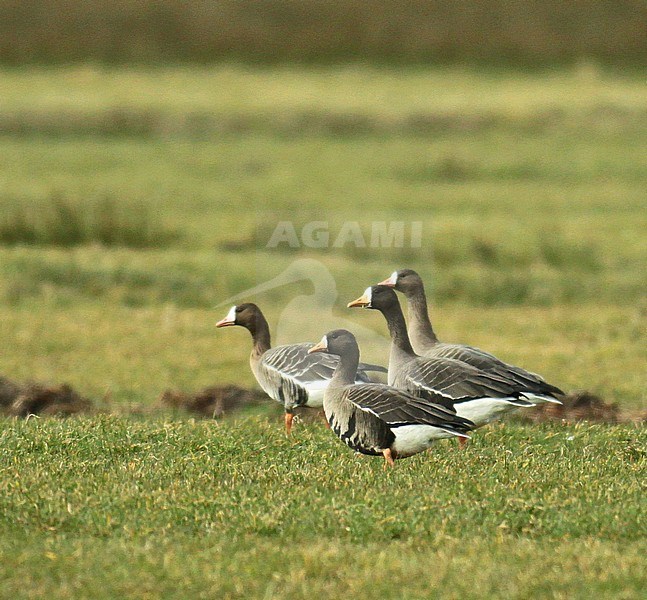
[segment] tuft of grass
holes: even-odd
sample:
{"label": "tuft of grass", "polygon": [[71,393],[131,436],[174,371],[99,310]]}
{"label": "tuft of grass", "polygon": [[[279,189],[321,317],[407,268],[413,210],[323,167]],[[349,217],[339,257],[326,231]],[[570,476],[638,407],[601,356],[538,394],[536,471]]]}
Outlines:
{"label": "tuft of grass", "polygon": [[[178,239],[178,233],[162,226],[148,207],[143,204],[129,204],[121,203],[111,196],[105,196],[86,202],[74,201],[59,194],[54,194],[38,208],[32,204],[29,208],[25,202],[11,202],[14,208],[5,210],[0,218],[0,245],[12,246],[21,245],[68,247],[91,244],[99,244],[106,247],[124,247],[137,248],[160,247]],[[8,205],[10,200],[4,200]]]}

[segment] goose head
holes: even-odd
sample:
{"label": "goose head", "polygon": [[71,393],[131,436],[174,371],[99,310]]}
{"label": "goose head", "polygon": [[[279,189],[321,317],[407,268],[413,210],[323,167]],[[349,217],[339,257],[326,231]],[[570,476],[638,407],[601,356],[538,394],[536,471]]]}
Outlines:
{"label": "goose head", "polygon": [[406,295],[418,292],[419,290],[423,289],[423,283],[421,278],[416,271],[409,269],[401,269],[403,270],[394,271],[390,277],[379,283],[379,285],[390,287],[405,294]]}
{"label": "goose head", "polygon": [[308,353],[322,352],[339,356],[358,352],[358,345],[355,337],[350,331],[343,329],[337,329],[331,331],[324,335],[319,343],[309,349]]}
{"label": "goose head", "polygon": [[257,329],[258,325],[264,318],[258,306],[253,303],[246,303],[232,306],[225,318],[222,319],[216,323],[216,327],[221,328],[231,326],[240,326],[244,327],[253,333]]}
{"label": "goose head", "polygon": [[347,304],[347,308],[359,307],[383,311],[399,304],[395,292],[390,287],[383,285],[375,285],[367,288],[361,297]]}

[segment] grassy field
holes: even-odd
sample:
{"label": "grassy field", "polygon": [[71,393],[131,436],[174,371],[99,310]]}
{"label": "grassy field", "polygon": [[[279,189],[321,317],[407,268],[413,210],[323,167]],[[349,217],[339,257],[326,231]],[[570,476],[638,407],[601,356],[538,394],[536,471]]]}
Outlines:
{"label": "grassy field", "polygon": [[[206,69],[107,70],[90,67],[0,71],[0,358],[0,374],[15,380],[67,381],[108,414],[59,421],[39,419],[1,421],[0,597],[304,597],[314,592],[333,597],[351,593],[385,597],[638,598],[645,586],[645,431],[643,425],[527,426],[509,423],[479,433],[464,454],[445,444],[384,474],[380,461],[355,457],[318,424],[299,426],[293,440],[283,437],[279,413],[269,408],[221,422],[196,422],[155,408],[165,388],[192,390],[215,384],[252,385],[247,331],[214,329],[229,307],[225,299],[287,272],[282,286],[254,295],[280,339],[315,340],[337,323],[376,337],[362,348],[365,358],[385,363],[385,326],[374,312],[345,310],[345,304],[398,267],[415,267],[426,279],[436,328],[441,338],[472,343],[541,374],[559,387],[594,391],[632,417],[645,412],[645,304],[647,245],[647,93],[641,79],[590,70],[532,75],[461,70],[291,69],[252,70],[232,66]],[[373,222],[422,222],[421,247],[266,248],[278,221],[291,221],[298,233],[311,220],[326,221],[332,242],[346,223],[355,221],[368,240]]]}
{"label": "grassy field", "polygon": [[4,597],[112,597],[287,598],[352,594],[398,598],[446,597],[639,598],[645,584],[644,557],[646,549],[644,516],[645,428],[592,426],[495,427],[475,437],[472,447],[463,453],[446,443],[385,473],[381,460],[354,456],[336,443],[322,425],[302,426],[289,441],[275,423],[250,418],[237,423],[148,421],[101,418],[62,422],[32,420],[2,423],[2,444],[11,451],[2,454],[0,594]]}

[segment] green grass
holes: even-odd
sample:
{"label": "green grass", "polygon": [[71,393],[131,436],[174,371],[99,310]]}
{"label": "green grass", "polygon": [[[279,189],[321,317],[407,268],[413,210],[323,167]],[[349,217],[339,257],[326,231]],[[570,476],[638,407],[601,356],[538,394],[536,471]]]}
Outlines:
{"label": "green grass", "polygon": [[404,131],[426,137],[430,133],[519,128],[525,132],[558,131],[581,133],[581,126],[610,137],[619,130],[632,132],[645,127],[645,92],[639,74],[591,69],[548,70],[540,74],[490,69],[401,67],[388,69],[359,65],[330,68],[277,67],[268,69],[221,65],[215,67],[117,68],[83,65],[27,69],[2,69],[0,78],[3,112],[0,118],[1,130],[16,134],[35,133],[62,134],[69,133],[155,135],[168,138],[180,135],[199,138],[258,131],[288,134],[292,137],[331,131],[359,134],[373,130],[383,133]]}
{"label": "green grass", "polygon": [[[363,334],[363,359],[386,363],[386,327],[377,313],[345,309],[346,303],[399,267],[416,268],[426,280],[436,329],[443,339],[471,343],[536,372],[566,390],[587,389],[620,406],[622,414],[636,417],[646,409],[644,363],[647,155],[644,81],[630,76],[562,71],[536,75],[458,70],[296,69],[253,70],[229,66],[211,69],[105,70],[90,67],[0,71],[0,147],[4,167],[0,173],[0,374],[11,379],[69,383],[107,414],[63,421],[0,420],[0,597],[281,597],[362,595],[371,597],[638,598],[645,585],[645,426],[524,426],[510,423],[481,431],[464,454],[445,444],[384,474],[380,461],[354,456],[318,424],[299,426],[291,441],[283,436],[278,408],[273,403],[233,420],[196,422],[157,407],[163,389],[195,390],[213,384],[255,385],[247,363],[250,343],[247,331],[213,327],[229,308],[228,298],[288,271],[295,275],[281,286],[249,298],[260,304],[281,341],[318,340],[326,330],[343,325]],[[421,248],[266,248],[277,222],[292,221],[298,233],[311,220],[326,221],[332,242],[348,221],[355,221],[368,240],[374,221],[423,222]],[[53,219],[57,197],[69,208],[69,217]],[[102,198],[111,205],[100,217]]]}
{"label": "green grass", "polygon": [[17,206],[7,210],[0,220],[0,244],[9,246],[16,245],[27,245],[65,247],[96,244],[106,247],[119,246],[138,248],[164,246],[173,240],[175,236],[172,231],[164,231],[152,220],[149,210],[141,205],[121,207],[113,198],[107,197],[82,201],[63,198],[56,194],[51,197],[47,203],[50,207],[37,206],[25,207],[20,201],[14,202]]}
{"label": "green grass", "polygon": [[354,455],[320,425],[299,426],[291,439],[285,438],[279,421],[250,418],[219,425],[214,422],[140,421],[104,417],[64,421],[2,421],[2,444],[13,452],[3,454],[0,508],[1,595],[124,597],[306,597],[312,590],[338,597],[345,593],[394,597],[592,597],[639,598],[644,579],[645,524],[644,519],[645,429],[631,426],[499,426],[480,432],[464,453],[448,443],[437,445],[430,453],[399,462],[394,470],[384,472],[381,459]]}

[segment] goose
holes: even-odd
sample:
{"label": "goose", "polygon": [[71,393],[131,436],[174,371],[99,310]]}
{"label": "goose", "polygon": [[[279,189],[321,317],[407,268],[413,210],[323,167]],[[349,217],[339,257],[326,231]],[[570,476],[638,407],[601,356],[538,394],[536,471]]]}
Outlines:
{"label": "goose", "polygon": [[[251,302],[232,306],[226,317],[216,323],[216,327],[243,326],[249,331],[254,342],[250,358],[251,370],[260,386],[269,396],[283,405],[285,410],[285,425],[287,433],[290,434],[293,420],[294,408],[304,406],[322,408],[324,391],[330,381],[339,361],[338,357],[321,355],[309,356],[308,351],[314,344],[306,343],[278,346],[271,349],[271,338],[268,323],[259,307]],[[385,368],[375,365],[362,364],[357,373],[356,382],[370,382],[368,371],[386,372]]]}
{"label": "goose", "polygon": [[560,403],[553,396],[565,394],[561,389],[548,383],[540,376],[502,361],[495,356],[472,346],[440,342],[433,329],[428,313],[424,285],[418,273],[410,269],[395,271],[389,278],[380,283],[403,293],[407,299],[408,307],[409,334],[412,347],[418,355],[431,358],[451,358],[460,360],[479,369],[508,379],[524,387],[526,396],[534,401]]}
{"label": "goose", "polygon": [[350,448],[362,454],[384,456],[386,466],[394,466],[394,460],[412,456],[429,448],[433,442],[439,439],[455,437],[466,439],[473,424],[443,407],[420,399],[406,392],[384,384],[374,383],[355,383],[359,359],[359,347],[353,334],[347,330],[337,329],[325,334],[319,343],[308,350],[309,354],[323,352],[340,358],[329,385],[325,390],[323,405],[326,418],[333,432]]}
{"label": "goose", "polygon": [[388,371],[388,384],[438,403],[456,412],[459,416],[469,419],[477,428],[485,425],[510,411],[523,407],[531,407],[536,404],[527,397],[528,390],[514,381],[497,374],[486,372],[455,358],[433,357],[420,357],[414,351],[409,340],[405,320],[395,292],[390,287],[378,285],[367,288],[361,297],[349,303],[347,307],[361,307],[379,310],[385,317],[392,340]]}

